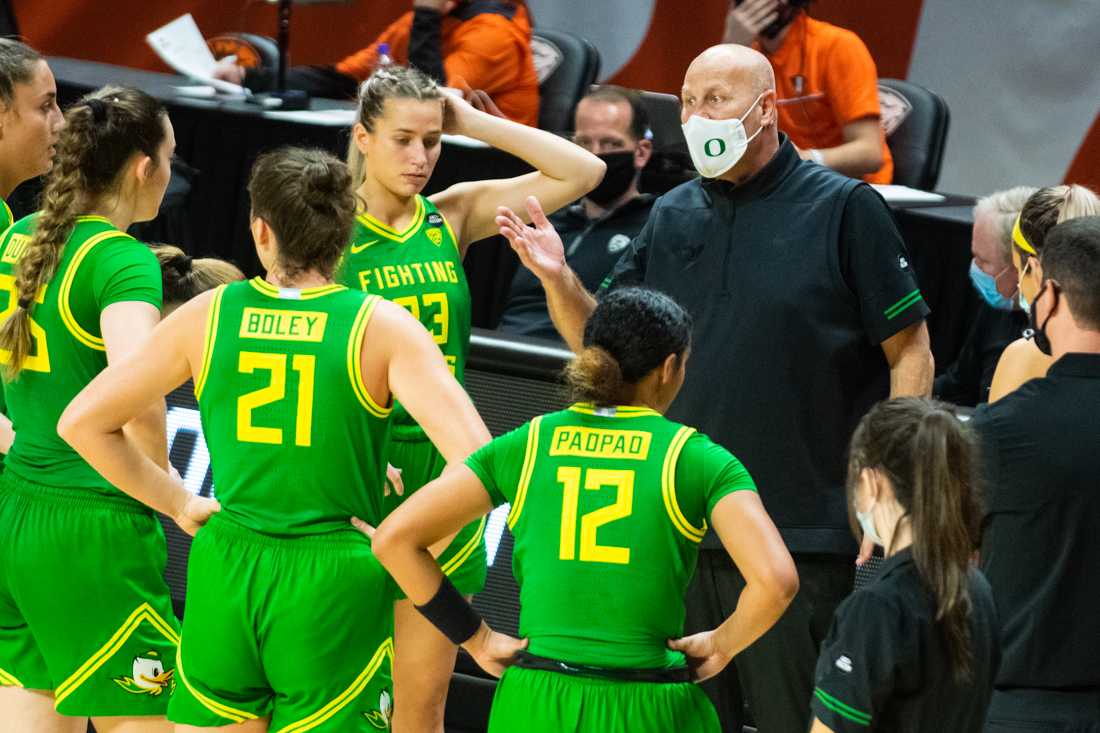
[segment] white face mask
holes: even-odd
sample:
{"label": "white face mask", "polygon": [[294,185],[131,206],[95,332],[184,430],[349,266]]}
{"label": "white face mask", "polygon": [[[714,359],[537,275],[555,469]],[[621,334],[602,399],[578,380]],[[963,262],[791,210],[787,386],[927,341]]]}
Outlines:
{"label": "white face mask", "polygon": [[713,120],[693,115],[682,127],[693,163],[700,174],[707,178],[716,178],[731,169],[744,155],[750,142],[762,131],[763,127],[757,130],[751,137],[747,137],[742,120],[751,112],[762,98],[761,93],[741,118]]}
{"label": "white face mask", "polygon": [[869,538],[875,545],[884,546],[884,542],[878,534],[875,528],[872,512],[874,504],[869,508],[867,512],[862,512],[856,511],[856,517],[864,533],[865,537]]}

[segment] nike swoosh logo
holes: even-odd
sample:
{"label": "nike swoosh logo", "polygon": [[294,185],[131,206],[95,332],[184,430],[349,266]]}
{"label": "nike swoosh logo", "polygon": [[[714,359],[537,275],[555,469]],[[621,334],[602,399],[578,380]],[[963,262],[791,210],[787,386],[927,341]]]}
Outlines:
{"label": "nike swoosh logo", "polygon": [[382,240],[375,239],[359,245],[353,244],[350,249],[352,254],[357,254]]}

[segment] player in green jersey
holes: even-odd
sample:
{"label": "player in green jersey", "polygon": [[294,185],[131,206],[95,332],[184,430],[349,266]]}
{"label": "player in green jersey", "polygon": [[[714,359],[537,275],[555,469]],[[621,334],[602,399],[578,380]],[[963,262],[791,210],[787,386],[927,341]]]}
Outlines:
{"label": "player in green jersey", "polygon": [[[14,222],[11,210],[5,201],[19,184],[46,173],[52,165],[54,150],[64,118],[57,104],[56,84],[46,61],[36,51],[14,39],[0,38],[0,232],[4,231]],[[7,418],[2,389],[0,387],[0,454],[6,454],[15,438],[10,422]]]}
{"label": "player in green jersey", "polygon": [[333,284],[332,273],[349,235],[355,204],[345,164],[320,151],[287,149],[260,156],[251,175],[252,231],[266,278],[230,284],[191,300],[162,322],[144,349],[120,365],[109,368],[74,399],[58,429],[99,471],[151,506],[170,513],[190,496],[180,484],[161,473],[117,428],[143,407],[193,377],[221,511],[197,534],[190,556],[185,621],[175,668],[178,682],[168,713],[179,731],[221,729],[242,733],[271,730],[328,733],[390,729],[393,585],[349,520],[354,515],[380,519],[392,401],[399,398],[448,460],[457,462],[488,440],[490,435],[429,335],[403,308],[375,296]]}
{"label": "player in green jersey", "polygon": [[[471,329],[471,298],[461,262],[468,246],[498,233],[494,221],[497,205],[522,202],[527,195],[545,196],[550,210],[558,209],[593,189],[603,177],[604,162],[564,138],[478,111],[457,96],[444,93],[432,79],[414,69],[390,66],[377,71],[361,86],[358,117],[348,150],[361,208],[336,281],[386,298],[407,308],[428,330],[462,383]],[[445,699],[457,649],[421,618],[406,599],[396,603],[395,707],[410,730],[441,733]],[[421,195],[441,154],[441,138],[444,133],[468,136],[518,156],[536,170],[514,179],[463,182],[426,198]],[[387,513],[442,471],[445,462],[399,403],[395,408],[393,441],[388,459],[403,494],[392,493],[384,502]],[[438,559],[461,592],[470,595],[482,589],[486,573],[484,522],[480,518],[461,531]]]}
{"label": "player in green jersey", "polygon": [[192,298],[202,293],[222,285],[245,279],[244,274],[232,263],[215,258],[192,258],[179,248],[173,245],[163,244],[149,244],[161,267],[163,296],[163,316],[166,317]]}
{"label": "player in green jersey", "polygon": [[[502,676],[493,704],[490,731],[718,731],[718,718],[707,697],[692,681],[712,677],[777,620],[798,588],[795,567],[745,468],[727,451],[694,430],[662,417],[682,385],[690,346],[691,317],[670,298],[650,290],[631,288],[612,292],[597,306],[585,329],[583,349],[566,373],[577,403],[567,410],[542,416],[480,449],[461,467],[435,480],[384,521],[374,536],[376,554],[424,615],[452,640],[463,645],[486,671]],[[421,550],[463,524],[506,502],[512,506],[507,520],[515,539],[513,570],[521,589],[520,641],[491,631]],[[693,574],[700,542],[708,525],[713,527],[748,582],[735,612],[715,630],[683,638],[684,593]]]}
{"label": "player in green jersey", "polygon": [[[109,364],[123,359],[146,340],[160,316],[162,294],[160,268],[148,247],[123,233],[132,223],[155,218],[169,180],[175,136],[163,107],[147,94],[133,89],[106,88],[85,97],[68,111],[44,192],[42,210],[15,223],[0,239],[0,356],[9,411],[17,432],[0,485],[0,719],[13,730],[56,731],[83,730],[90,716],[99,731],[167,731],[164,715],[174,679],[172,666],[179,631],[163,576],[166,558],[164,539],[157,517],[94,470],[57,435],[57,421],[69,400]],[[163,474],[168,465],[163,404],[148,403],[126,426],[126,431]],[[186,525],[188,514],[202,514],[202,500],[175,517]]]}

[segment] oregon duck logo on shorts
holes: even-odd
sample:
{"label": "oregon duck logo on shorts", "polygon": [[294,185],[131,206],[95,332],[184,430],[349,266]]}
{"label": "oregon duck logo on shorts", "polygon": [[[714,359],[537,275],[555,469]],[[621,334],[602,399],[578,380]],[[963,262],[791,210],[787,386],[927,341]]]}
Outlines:
{"label": "oregon duck logo on shorts", "polygon": [[374,727],[384,730],[388,730],[390,726],[391,711],[392,705],[390,696],[388,691],[383,690],[379,698],[378,710],[363,713],[363,715]]}
{"label": "oregon duck logo on shorts", "polygon": [[152,650],[133,659],[132,676],[117,677],[113,680],[126,691],[135,694],[146,694],[154,696],[158,696],[167,690],[170,694],[175,689],[174,670],[165,670],[164,665],[157,652]]}

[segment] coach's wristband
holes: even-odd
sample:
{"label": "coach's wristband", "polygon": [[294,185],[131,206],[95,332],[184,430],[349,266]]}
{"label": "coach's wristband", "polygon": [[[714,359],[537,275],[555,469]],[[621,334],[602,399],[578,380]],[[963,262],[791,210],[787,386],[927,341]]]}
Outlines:
{"label": "coach's wristband", "polygon": [[425,604],[416,606],[417,610],[454,644],[460,646],[471,638],[481,626],[482,618],[466,599],[461,595],[448,578],[444,577],[435,595]]}

